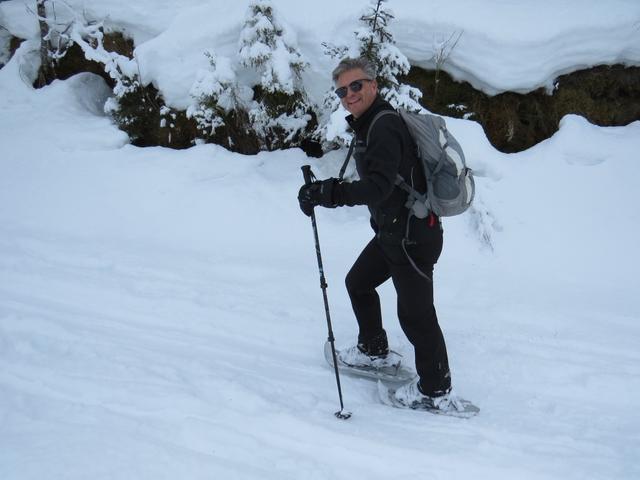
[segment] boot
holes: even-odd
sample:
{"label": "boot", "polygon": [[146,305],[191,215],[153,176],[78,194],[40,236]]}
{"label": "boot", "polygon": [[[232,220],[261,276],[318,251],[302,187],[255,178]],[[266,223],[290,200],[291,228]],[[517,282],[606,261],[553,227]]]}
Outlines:
{"label": "boot", "polygon": [[383,330],[380,334],[365,342],[359,341],[357,345],[341,350],[338,354],[338,358],[345,364],[352,367],[361,368],[366,368],[370,367],[378,369],[386,367],[399,367],[401,358],[398,354],[389,350],[386,332]]}
{"label": "boot", "polygon": [[414,380],[402,386],[395,391],[394,396],[397,401],[408,408],[448,411],[452,409],[460,409],[457,398],[449,387],[447,390],[434,392],[430,394],[425,394],[421,388],[419,380]]}

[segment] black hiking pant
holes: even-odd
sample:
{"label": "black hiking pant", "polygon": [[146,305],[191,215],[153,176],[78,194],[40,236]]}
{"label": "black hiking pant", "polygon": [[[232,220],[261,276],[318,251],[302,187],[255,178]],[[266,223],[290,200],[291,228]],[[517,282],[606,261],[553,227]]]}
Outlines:
{"label": "black hiking pant", "polygon": [[[420,378],[420,389],[427,395],[440,393],[449,389],[451,385],[451,380],[445,343],[443,335],[439,325],[433,300],[433,284],[418,273],[409,262],[401,245],[387,245],[374,238],[366,246],[346,276],[346,285],[359,327],[358,341],[364,343],[382,333],[383,329],[379,296],[375,289],[391,277],[397,294],[397,313],[401,327],[414,348],[416,370]],[[442,231],[436,227],[428,243],[407,245],[407,251],[419,269],[432,279],[434,265],[437,261],[442,250]]]}

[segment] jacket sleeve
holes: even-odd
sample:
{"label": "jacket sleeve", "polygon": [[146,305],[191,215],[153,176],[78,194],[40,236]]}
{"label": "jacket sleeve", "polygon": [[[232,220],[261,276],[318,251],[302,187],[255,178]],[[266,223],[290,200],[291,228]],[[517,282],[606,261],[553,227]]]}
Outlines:
{"label": "jacket sleeve", "polygon": [[369,136],[369,142],[365,151],[364,161],[367,166],[367,174],[359,180],[349,183],[342,183],[336,186],[337,190],[334,194],[335,204],[348,206],[361,205],[376,206],[389,197],[393,191],[402,156],[402,121],[397,115],[384,115],[375,122]]}

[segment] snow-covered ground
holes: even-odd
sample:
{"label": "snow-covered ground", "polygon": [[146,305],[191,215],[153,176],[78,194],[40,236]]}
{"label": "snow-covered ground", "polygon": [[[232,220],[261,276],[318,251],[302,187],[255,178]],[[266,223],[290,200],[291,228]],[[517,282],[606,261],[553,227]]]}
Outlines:
{"label": "snow-covered ground", "polygon": [[[478,197],[473,211],[445,223],[445,250],[436,270],[437,307],[448,344],[456,391],[482,407],[478,418],[462,420],[392,409],[379,403],[373,382],[342,377],[346,405],[354,417],[342,422],[332,415],[339,408],[334,378],[322,355],[326,329],[310,223],[299,211],[295,197],[301,181],[300,165],[311,163],[318,176],[336,175],[341,152],[312,161],[297,149],[246,157],[206,144],[183,151],[132,147],[100,110],[108,93],[101,80],[87,73],[36,91],[20,80],[28,74],[29,44],[25,44],[0,74],[0,479],[323,479],[382,478],[409,479],[640,479],[637,457],[640,452],[640,313],[637,274],[640,264],[640,206],[636,200],[640,121],[626,127],[598,128],[575,116],[565,117],[556,136],[520,154],[504,155],[492,149],[478,124],[461,120],[447,120],[477,173]],[[343,284],[344,275],[371,234],[364,207],[317,212],[336,338],[340,346],[355,340],[355,325]],[[112,21],[124,21],[147,42],[177,43],[170,32],[209,9],[241,18],[245,5],[182,1],[180,15],[174,15],[177,2],[155,2],[159,9],[147,12],[139,1],[126,8],[114,0]],[[315,5],[284,1],[277,3],[290,24],[312,26],[300,44],[326,39],[326,28],[355,15],[357,7],[333,1]],[[466,35],[473,27],[492,39],[519,33],[501,27],[522,20],[513,2],[494,2],[501,15],[460,20]],[[395,319],[395,295],[390,284],[380,290],[392,345],[409,359],[412,353]],[[544,31],[555,39],[597,22],[588,9],[564,22],[527,8],[526,12],[551,20]],[[637,10],[636,2],[611,2],[595,7],[605,25],[627,28]],[[454,8],[433,0],[430,16],[448,24],[457,19]],[[625,40],[603,42],[602,48],[617,53],[629,51]],[[237,37],[239,22],[217,23],[220,32]],[[88,11],[108,11],[107,2],[85,1]],[[400,1],[394,6],[400,22],[411,11]],[[408,45],[418,38],[405,29],[397,34]],[[532,49],[541,60],[551,52],[546,47]],[[506,47],[497,56],[515,55],[517,47]],[[5,12],[17,8],[14,1],[1,3]],[[510,82],[507,72],[493,86]],[[616,5],[631,15],[614,15]],[[520,86],[539,81],[521,77]]]}

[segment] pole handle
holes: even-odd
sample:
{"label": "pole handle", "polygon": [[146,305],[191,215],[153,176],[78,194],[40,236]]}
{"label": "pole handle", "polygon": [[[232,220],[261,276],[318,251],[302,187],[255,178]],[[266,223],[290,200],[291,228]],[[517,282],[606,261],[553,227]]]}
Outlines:
{"label": "pole handle", "polygon": [[308,185],[313,182],[312,181],[312,177],[311,166],[309,165],[305,165],[301,167],[301,169],[303,173],[304,180],[306,185]]}

